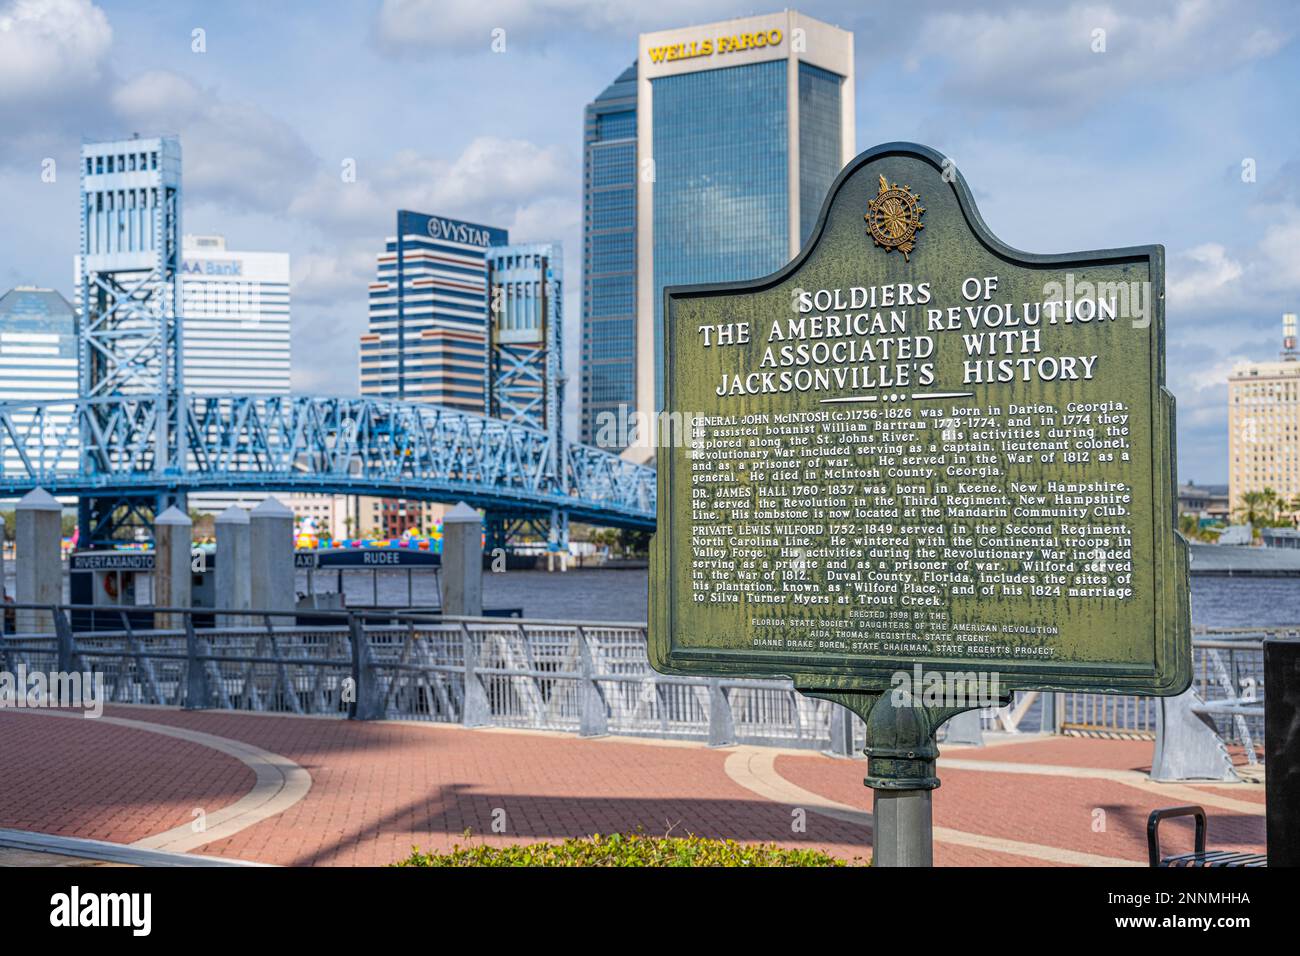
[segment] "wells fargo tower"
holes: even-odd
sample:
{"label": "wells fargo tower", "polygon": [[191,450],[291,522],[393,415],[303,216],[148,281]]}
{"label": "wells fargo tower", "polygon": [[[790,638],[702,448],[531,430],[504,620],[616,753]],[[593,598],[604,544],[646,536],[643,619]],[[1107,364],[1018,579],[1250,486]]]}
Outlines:
{"label": "wells fargo tower", "polygon": [[792,11],[644,34],[640,36],[636,76],[637,208],[636,410],[644,414],[659,409],[662,389],[662,314],[664,286],[758,278],[777,270],[796,255],[814,226],[829,185],[855,152],[853,88],[853,34]]}

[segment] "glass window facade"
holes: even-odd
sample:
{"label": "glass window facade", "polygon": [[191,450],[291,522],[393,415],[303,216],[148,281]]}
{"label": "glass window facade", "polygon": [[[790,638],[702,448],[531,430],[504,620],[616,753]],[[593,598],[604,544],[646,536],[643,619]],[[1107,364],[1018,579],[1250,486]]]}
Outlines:
{"label": "glass window facade", "polygon": [[591,226],[593,233],[624,229],[630,217],[634,217],[636,201],[635,189],[610,189],[592,193],[591,214]]}
{"label": "glass window facade", "polygon": [[634,283],[628,281],[626,276],[622,274],[591,279],[589,286],[589,315],[594,318],[612,318],[634,315],[636,306]]}
{"label": "glass window facade", "polygon": [[590,157],[591,163],[591,183],[593,187],[632,186],[635,182],[635,142],[603,146],[604,148],[593,150]]}
{"label": "glass window facade", "polygon": [[633,65],[586,107],[584,130],[584,204],[582,380],[580,433],[582,442],[596,444],[603,413],[618,415],[619,407],[635,405],[636,216],[636,73]]}
{"label": "glass window facade", "polygon": [[[742,280],[763,276],[779,269],[788,260],[789,232],[787,61],[783,60],[661,77],[653,81],[653,150],[655,162],[653,252],[656,355],[662,355],[662,289],[669,285]],[[656,394],[662,394],[662,367],[657,368]]]}
{"label": "glass window facade", "polygon": [[806,63],[799,63],[799,144],[800,245],[806,243],[815,224],[828,190],[841,168],[841,76]]}
{"label": "glass window facade", "polygon": [[591,240],[591,267],[593,274],[599,275],[617,272],[627,272],[635,269],[635,237],[631,232],[624,230],[611,230],[603,234],[593,236]]}
{"label": "glass window facade", "polygon": [[607,113],[597,116],[597,132],[599,141],[607,141],[621,139],[634,139],[636,135],[636,117],[635,110],[623,110],[616,112]]}
{"label": "glass window facade", "polygon": [[[0,296],[0,400],[26,402],[75,398],[78,394],[77,319],[72,305],[57,291],[20,286]],[[13,443],[8,443],[1,460],[8,474],[21,474],[27,467],[76,469],[79,450],[72,406],[51,407],[42,427],[59,436],[59,441],[28,443],[28,450],[39,449],[31,460],[24,463]],[[39,425],[26,413],[16,412],[13,419],[21,427],[35,428]]]}
{"label": "glass window facade", "polygon": [[653,137],[655,165],[654,216],[656,286],[753,278],[778,269],[787,259],[788,235],[786,60],[774,60],[765,63],[665,77],[655,80]]}

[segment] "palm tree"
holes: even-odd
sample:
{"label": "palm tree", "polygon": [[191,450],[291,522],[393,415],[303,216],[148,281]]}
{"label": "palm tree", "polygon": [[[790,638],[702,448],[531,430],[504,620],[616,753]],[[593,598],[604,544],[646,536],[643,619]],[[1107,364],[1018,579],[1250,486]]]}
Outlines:
{"label": "palm tree", "polygon": [[1262,499],[1265,523],[1269,525],[1276,525],[1279,520],[1279,515],[1282,505],[1282,500],[1279,494],[1270,487],[1265,487],[1260,492]]}
{"label": "palm tree", "polygon": [[1234,516],[1242,523],[1257,526],[1263,523],[1265,513],[1266,499],[1262,491],[1246,491],[1240,496],[1238,505],[1233,512]]}

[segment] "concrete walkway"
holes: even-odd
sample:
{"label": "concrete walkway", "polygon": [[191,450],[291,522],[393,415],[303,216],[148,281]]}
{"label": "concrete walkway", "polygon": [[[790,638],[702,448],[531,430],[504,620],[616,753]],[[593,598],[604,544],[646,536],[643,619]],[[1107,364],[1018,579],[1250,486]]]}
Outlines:
{"label": "concrete walkway", "polygon": [[[130,845],[134,852],[163,850],[281,865],[379,865],[404,857],[413,846],[442,849],[481,840],[495,845],[637,829],[817,847],[849,860],[871,857],[870,793],[861,785],[866,763],[801,751],[741,746],[715,749],[689,743],[610,737],[585,741],[572,735],[399,722],[360,723],[318,718],[112,706],[100,720],[42,711],[0,710],[0,828]],[[1146,780],[1152,746],[1149,742],[1039,738],[981,748],[944,748],[935,803],[936,862],[940,865],[1145,865],[1145,816],[1155,807],[1198,801],[1210,813],[1209,836],[1212,847],[1263,851],[1263,785],[1166,785]],[[1164,838],[1170,852],[1190,845],[1190,828],[1171,824]]]}

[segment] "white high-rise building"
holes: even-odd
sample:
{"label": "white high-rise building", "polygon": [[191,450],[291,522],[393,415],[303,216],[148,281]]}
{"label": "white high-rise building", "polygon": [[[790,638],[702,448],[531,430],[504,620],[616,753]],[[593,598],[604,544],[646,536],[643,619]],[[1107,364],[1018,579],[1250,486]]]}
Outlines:
{"label": "white high-rise building", "polygon": [[[205,394],[288,394],[291,389],[290,300],[290,258],[288,253],[230,251],[223,236],[187,234],[183,239],[181,293],[184,386],[187,392]],[[253,507],[267,496],[255,493],[222,493],[190,496],[190,508],[207,512],[219,512],[233,503]]]}
{"label": "white high-rise building", "polygon": [[224,237],[185,235],[183,243],[182,268],[183,363],[185,389],[198,393],[287,394],[290,390],[290,256],[286,253],[228,251]]}
{"label": "white high-rise building", "polygon": [[1229,467],[1229,507],[1234,510],[1243,506],[1243,494],[1271,489],[1279,496],[1283,513],[1289,515],[1296,512],[1295,504],[1300,495],[1300,354],[1297,350],[1297,317],[1293,312],[1282,315],[1283,327],[1283,347],[1279,361],[1238,363],[1228,379]]}

